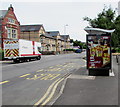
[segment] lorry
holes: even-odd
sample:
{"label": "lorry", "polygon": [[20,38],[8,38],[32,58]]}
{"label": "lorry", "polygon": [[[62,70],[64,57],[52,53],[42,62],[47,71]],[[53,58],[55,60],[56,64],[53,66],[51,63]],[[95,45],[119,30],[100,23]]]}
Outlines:
{"label": "lorry", "polygon": [[8,40],[4,40],[4,58],[9,60],[13,60],[15,63],[27,61],[27,62],[33,59],[40,60],[41,58],[41,43],[39,42],[32,41],[21,39],[16,39],[10,40],[6,39]]}

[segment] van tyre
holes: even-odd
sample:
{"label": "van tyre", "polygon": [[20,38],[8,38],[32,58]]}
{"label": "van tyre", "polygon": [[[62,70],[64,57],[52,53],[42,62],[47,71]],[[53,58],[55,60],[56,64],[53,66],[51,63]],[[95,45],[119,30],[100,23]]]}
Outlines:
{"label": "van tyre", "polygon": [[39,56],[38,55],[37,60],[40,60],[41,58],[41,56]]}

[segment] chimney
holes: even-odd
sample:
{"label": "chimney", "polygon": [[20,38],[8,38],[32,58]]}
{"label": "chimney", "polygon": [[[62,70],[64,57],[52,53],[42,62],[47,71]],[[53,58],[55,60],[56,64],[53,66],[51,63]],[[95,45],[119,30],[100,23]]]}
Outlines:
{"label": "chimney", "polygon": [[14,7],[13,9],[12,4],[10,4],[10,8],[9,6],[8,10],[14,11]]}

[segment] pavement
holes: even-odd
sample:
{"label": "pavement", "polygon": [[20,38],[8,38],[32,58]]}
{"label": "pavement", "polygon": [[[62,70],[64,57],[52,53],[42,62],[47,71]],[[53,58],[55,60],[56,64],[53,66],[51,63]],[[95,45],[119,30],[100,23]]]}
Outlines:
{"label": "pavement", "polygon": [[[88,72],[85,66],[81,68],[77,71],[68,77],[65,84],[63,91],[60,97],[56,100],[52,106],[53,107],[57,107],[67,105],[69,106],[78,105],[78,107],[90,106],[92,107],[98,105],[101,107],[105,107],[109,106],[114,107],[119,107],[118,104],[118,94],[119,90],[118,83],[118,75],[119,75],[118,71],[120,67],[120,63],[119,65],[116,61],[116,57],[114,56],[112,56],[112,75],[110,74],[112,76],[88,76]],[[119,57],[119,63],[120,61],[120,55]]]}

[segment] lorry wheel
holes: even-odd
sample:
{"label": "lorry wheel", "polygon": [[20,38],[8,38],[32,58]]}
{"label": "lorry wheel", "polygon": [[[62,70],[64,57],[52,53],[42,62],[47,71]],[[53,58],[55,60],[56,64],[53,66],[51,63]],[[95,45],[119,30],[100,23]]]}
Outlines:
{"label": "lorry wheel", "polygon": [[30,60],[31,59],[26,59],[26,62],[29,62]]}
{"label": "lorry wheel", "polygon": [[13,60],[14,64],[15,63],[19,62],[17,60]]}
{"label": "lorry wheel", "polygon": [[24,61],[21,59],[18,61],[21,63]]}

